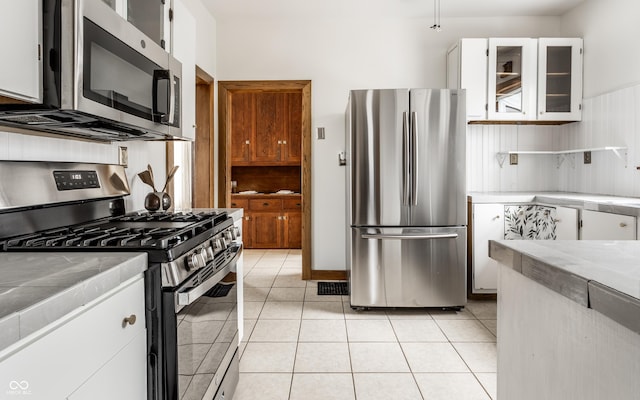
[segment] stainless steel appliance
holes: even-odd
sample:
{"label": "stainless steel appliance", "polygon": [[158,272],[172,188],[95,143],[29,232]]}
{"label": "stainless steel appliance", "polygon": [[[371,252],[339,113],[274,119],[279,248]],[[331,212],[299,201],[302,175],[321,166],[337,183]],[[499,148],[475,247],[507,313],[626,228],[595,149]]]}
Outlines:
{"label": "stainless steel appliance", "polygon": [[238,379],[238,331],[237,298],[232,294],[227,297],[209,297],[207,292],[235,268],[242,251],[241,239],[232,219],[226,213],[213,210],[189,213],[125,213],[124,196],[130,192],[123,166],[114,165],[35,162],[0,161],[0,251],[50,252],[55,251],[118,251],[147,252],[149,264],[145,279],[148,372],[147,376],[149,400],[173,400],[191,398],[232,398]]}
{"label": "stainless steel appliance", "polygon": [[347,248],[351,306],[355,308],[380,307],[461,307],[466,304],[466,227],[467,221],[465,183],[466,131],[464,91],[427,89],[391,89],[387,90],[351,90],[347,112],[347,213],[348,217]]}
{"label": "stainless steel appliance", "polygon": [[43,104],[0,104],[0,125],[102,141],[144,139],[149,140],[181,137],[180,92],[181,64],[152,39],[119,15],[103,1],[91,0],[43,0],[43,49]]}

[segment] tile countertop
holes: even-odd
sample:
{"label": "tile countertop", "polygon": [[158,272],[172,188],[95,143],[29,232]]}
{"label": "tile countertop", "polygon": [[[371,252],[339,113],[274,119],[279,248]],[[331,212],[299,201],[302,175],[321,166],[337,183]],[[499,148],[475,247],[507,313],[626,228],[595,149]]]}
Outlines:
{"label": "tile countertop", "polygon": [[51,323],[68,313],[105,293],[131,278],[147,270],[147,253],[119,253],[115,252],[105,253],[84,253],[80,252],[66,253],[57,252],[53,253],[38,252],[34,253],[12,252],[0,254],[0,351]]}
{"label": "tile countertop", "polygon": [[588,308],[592,308],[634,331],[640,334],[640,267],[638,263],[640,256],[640,241],[533,241],[491,240],[489,249],[490,257],[543,285]]}
{"label": "tile countertop", "polygon": [[471,192],[467,194],[473,203],[533,203],[578,208],[588,210],[606,212],[640,217],[640,198],[623,197],[608,195],[581,193],[565,192]]}

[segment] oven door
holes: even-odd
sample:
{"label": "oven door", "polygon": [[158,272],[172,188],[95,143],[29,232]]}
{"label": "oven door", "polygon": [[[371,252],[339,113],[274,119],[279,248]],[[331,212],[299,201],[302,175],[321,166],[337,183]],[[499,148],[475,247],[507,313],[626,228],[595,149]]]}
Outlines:
{"label": "oven door", "polygon": [[63,108],[70,109],[134,126],[142,129],[173,136],[180,136],[180,88],[181,64],[151,39],[121,17],[102,1],[79,0],[78,3],[79,11],[75,17],[77,29],[76,43],[74,85],[73,104],[62,104]]}
{"label": "oven door", "polygon": [[221,256],[223,265],[216,268],[216,272],[197,286],[187,284],[164,293],[164,309],[173,306],[174,316],[169,322],[165,317],[165,342],[167,399],[213,398],[219,388],[226,391],[227,398],[232,395],[235,385],[230,389],[223,381],[238,381],[237,363],[232,363],[238,347],[237,288],[232,288],[225,296],[213,297],[210,290],[233,269],[242,252],[242,245],[237,245],[230,248]]}

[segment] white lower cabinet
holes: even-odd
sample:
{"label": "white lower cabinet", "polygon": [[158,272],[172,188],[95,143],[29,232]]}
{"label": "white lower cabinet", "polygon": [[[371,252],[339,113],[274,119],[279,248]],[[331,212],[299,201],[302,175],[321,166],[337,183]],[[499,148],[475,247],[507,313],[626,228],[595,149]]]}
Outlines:
{"label": "white lower cabinet", "polygon": [[636,240],[636,230],[637,218],[632,216],[587,210],[581,211],[581,232],[580,239],[585,240]]}
{"label": "white lower cabinet", "polygon": [[505,232],[504,229],[504,204],[473,204],[473,236],[472,240],[473,256],[473,261],[472,288],[473,293],[494,293],[497,289],[497,279],[498,263],[489,257],[488,250],[488,244],[489,240],[503,240]]}
{"label": "white lower cabinet", "polygon": [[574,208],[564,207],[555,207],[556,211],[555,221],[555,226],[556,240],[578,240],[578,210]]}
{"label": "white lower cabinet", "polygon": [[5,377],[7,381],[20,383],[19,394],[29,394],[28,399],[146,399],[146,337],[143,275],[139,275],[93,301],[68,314],[64,317],[19,342],[0,352],[0,376]]}

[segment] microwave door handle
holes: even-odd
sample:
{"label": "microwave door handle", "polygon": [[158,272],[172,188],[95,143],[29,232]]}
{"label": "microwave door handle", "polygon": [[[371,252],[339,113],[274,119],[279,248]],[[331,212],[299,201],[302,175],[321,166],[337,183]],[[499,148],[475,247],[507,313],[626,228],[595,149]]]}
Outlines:
{"label": "microwave door handle", "polygon": [[168,119],[167,123],[170,125],[174,123],[175,113],[175,87],[174,76],[173,72],[170,68],[168,71],[169,75],[169,88],[168,92],[169,100],[169,112]]}
{"label": "microwave door handle", "polygon": [[[154,70],[153,77],[153,87],[152,92],[153,96],[152,103],[153,111],[152,109],[153,119],[156,122],[163,123],[167,123],[167,114],[159,111],[159,93],[158,87],[159,81],[164,80],[169,80],[169,87],[171,87],[171,76],[169,70]],[[169,93],[171,93],[171,89],[169,89]]]}

